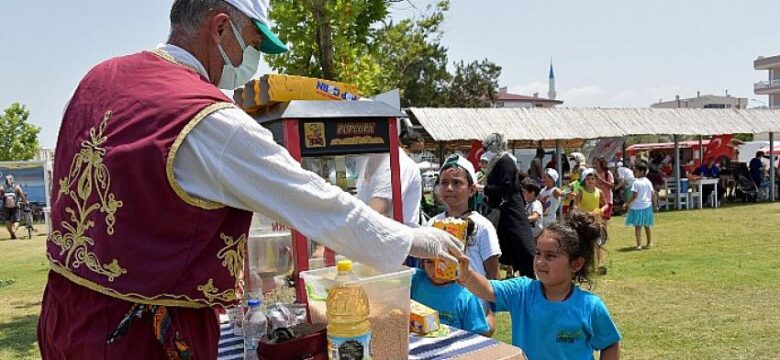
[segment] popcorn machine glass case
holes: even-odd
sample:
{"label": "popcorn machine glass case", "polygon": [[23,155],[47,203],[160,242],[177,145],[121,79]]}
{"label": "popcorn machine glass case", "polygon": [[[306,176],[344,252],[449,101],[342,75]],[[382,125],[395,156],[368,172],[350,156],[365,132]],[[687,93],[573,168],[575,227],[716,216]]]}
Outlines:
{"label": "popcorn machine glass case", "polygon": [[[360,182],[359,175],[365,164],[378,156],[388,156],[389,160],[392,191],[393,218],[402,223],[402,204],[400,186],[398,124],[398,118],[405,115],[383,103],[370,101],[336,101],[294,100],[254,113],[254,118],[273,133],[275,141],[285,147],[296,160],[300,161],[303,167],[318,174],[333,184],[353,193]],[[294,277],[297,301],[306,302],[306,296],[303,282],[299,278],[299,272],[307,270],[312,266],[332,266],[335,262],[335,254],[327,249],[322,249],[293,229],[292,240],[294,251]],[[320,258],[320,250],[324,250]]]}

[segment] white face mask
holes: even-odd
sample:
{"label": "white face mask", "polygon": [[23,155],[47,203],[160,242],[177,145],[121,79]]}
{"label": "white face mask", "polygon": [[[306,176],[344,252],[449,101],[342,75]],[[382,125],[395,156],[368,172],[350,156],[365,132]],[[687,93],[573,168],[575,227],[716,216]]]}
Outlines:
{"label": "white face mask", "polygon": [[247,45],[240,33],[233,23],[229,20],[233,32],[239,44],[243,48],[242,63],[237,67],[233,66],[231,61],[227,56],[221,44],[218,44],[218,48],[223,59],[224,63],[221,78],[217,88],[228,90],[233,90],[247,83],[256,73],[260,59],[260,51],[251,46]]}

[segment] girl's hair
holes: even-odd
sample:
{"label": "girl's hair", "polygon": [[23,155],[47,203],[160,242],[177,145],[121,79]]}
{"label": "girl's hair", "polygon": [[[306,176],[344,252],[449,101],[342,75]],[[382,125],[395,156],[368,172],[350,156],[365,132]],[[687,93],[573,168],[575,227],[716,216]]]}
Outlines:
{"label": "girl's hair", "polygon": [[605,170],[609,169],[609,165],[607,161],[604,157],[598,157],[597,159],[596,157],[596,162],[598,170]]}
{"label": "girl's hair", "polygon": [[646,161],[642,160],[642,161],[637,162],[634,166],[635,169],[643,173],[644,174],[646,174],[648,170],[648,165]]}
{"label": "girl's hair", "polygon": [[531,179],[525,179],[522,184],[523,189],[530,193],[534,193],[534,196],[538,196],[541,190],[540,186],[534,182],[532,181],[527,181]]}
{"label": "girl's hair", "polygon": [[588,277],[594,269],[594,257],[597,241],[604,233],[604,224],[592,214],[583,212],[578,210],[572,210],[565,218],[550,225],[544,229],[543,233],[546,233],[557,241],[560,249],[568,255],[571,262],[580,257],[584,259],[583,267],[574,274],[574,280],[579,283],[586,283],[590,285],[591,281]]}
{"label": "girl's hair", "polygon": [[420,134],[413,131],[403,130],[399,136],[401,145],[406,147],[410,147],[412,145],[416,143],[424,143],[424,138]]}

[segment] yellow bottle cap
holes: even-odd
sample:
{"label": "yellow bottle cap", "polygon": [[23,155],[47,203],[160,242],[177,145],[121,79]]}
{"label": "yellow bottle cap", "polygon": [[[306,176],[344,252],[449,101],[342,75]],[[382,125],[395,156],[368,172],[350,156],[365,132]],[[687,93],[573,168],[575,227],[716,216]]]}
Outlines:
{"label": "yellow bottle cap", "polygon": [[351,272],[352,270],[352,264],[351,260],[342,260],[337,262],[337,270],[340,272]]}

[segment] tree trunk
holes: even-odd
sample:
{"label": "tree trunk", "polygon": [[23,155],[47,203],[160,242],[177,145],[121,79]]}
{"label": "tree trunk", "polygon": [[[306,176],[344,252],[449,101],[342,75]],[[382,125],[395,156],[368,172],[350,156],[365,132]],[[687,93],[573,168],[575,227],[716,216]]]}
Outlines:
{"label": "tree trunk", "polygon": [[334,80],[333,55],[334,57],[331,26],[325,6],[326,0],[311,0],[310,5],[313,16],[317,25],[317,42],[319,49],[319,60],[323,78],[329,80]]}

